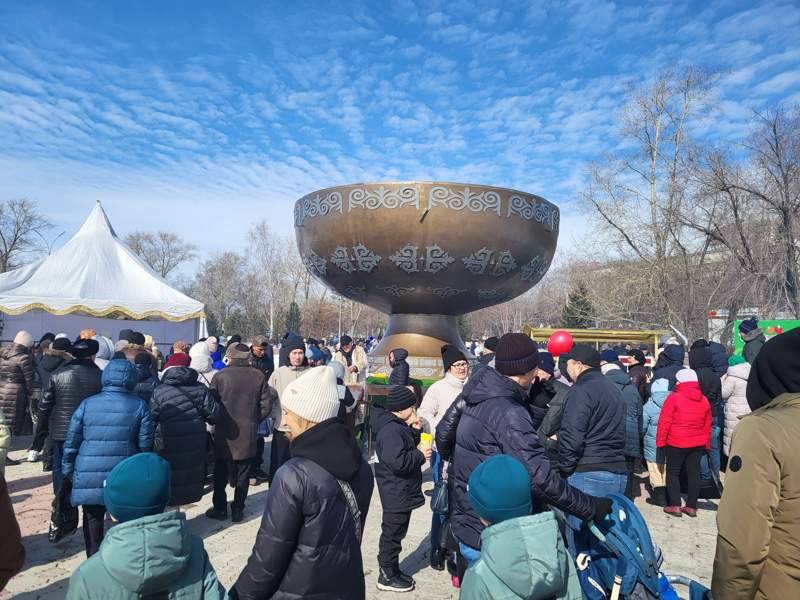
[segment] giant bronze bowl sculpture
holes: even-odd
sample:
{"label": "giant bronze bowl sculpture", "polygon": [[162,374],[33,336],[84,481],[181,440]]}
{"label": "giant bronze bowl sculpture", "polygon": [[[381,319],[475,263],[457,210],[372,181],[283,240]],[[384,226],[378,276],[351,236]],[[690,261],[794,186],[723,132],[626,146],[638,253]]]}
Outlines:
{"label": "giant bronze bowl sculpture", "polygon": [[559,210],[555,205],[538,196],[510,189],[458,183],[432,182],[393,182],[389,183],[361,183],[324,189],[304,196],[296,202],[294,212],[296,238],[303,261],[310,273],[341,295],[390,314],[387,330],[374,355],[383,356],[396,347],[406,347],[412,356],[440,357],[440,346],[447,342],[466,350],[458,332],[456,316],[507,301],[527,291],[541,279],[549,267],[556,248],[559,225]]}

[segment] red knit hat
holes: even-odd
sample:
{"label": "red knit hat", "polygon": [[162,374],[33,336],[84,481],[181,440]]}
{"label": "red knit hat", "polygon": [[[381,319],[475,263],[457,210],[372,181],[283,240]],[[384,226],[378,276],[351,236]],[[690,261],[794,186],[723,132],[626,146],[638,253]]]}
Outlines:
{"label": "red knit hat", "polygon": [[189,355],[185,353],[175,353],[170,355],[168,359],[165,364],[165,368],[172,367],[190,367],[191,359]]}

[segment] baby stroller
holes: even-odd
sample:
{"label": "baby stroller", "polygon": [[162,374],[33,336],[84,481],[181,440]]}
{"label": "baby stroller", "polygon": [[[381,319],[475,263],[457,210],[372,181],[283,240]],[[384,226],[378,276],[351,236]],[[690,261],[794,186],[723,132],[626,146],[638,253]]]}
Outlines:
{"label": "baby stroller", "polygon": [[611,494],[607,497],[612,500],[612,513],[599,524],[591,523],[589,527],[593,537],[587,550],[578,555],[576,563],[584,595],[589,600],[678,600],[679,596],[673,587],[673,583],[689,586],[689,600],[713,600],[710,591],[698,583],[683,577],[668,577],[659,571],[663,561],[660,549],[653,544],[646,522],[631,500],[619,494]]}

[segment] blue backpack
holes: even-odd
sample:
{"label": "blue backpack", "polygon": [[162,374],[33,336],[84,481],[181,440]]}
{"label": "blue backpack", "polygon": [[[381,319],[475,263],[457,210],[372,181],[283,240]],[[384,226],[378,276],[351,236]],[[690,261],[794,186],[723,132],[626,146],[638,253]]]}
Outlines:
{"label": "blue backpack", "polygon": [[[653,543],[645,520],[632,501],[620,494],[609,494],[608,498],[612,500],[612,512],[600,523],[588,525],[592,535],[587,547],[578,555],[576,562],[582,589],[587,600],[605,600],[609,598],[619,598],[635,600],[678,600],[678,596],[668,580],[659,570],[663,561],[660,551]],[[693,581],[693,599],[700,600],[705,597],[707,590]],[[682,578],[678,578],[676,582],[683,583]]]}

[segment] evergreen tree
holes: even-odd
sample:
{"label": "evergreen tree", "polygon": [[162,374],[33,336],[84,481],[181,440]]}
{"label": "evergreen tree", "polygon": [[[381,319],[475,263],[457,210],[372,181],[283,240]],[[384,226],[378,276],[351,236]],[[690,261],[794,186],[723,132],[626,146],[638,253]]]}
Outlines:
{"label": "evergreen tree", "polygon": [[285,331],[299,334],[301,325],[301,313],[299,307],[296,302],[292,301],[288,309],[285,322]]}
{"label": "evergreen tree", "polygon": [[561,326],[567,328],[590,328],[595,326],[595,321],[594,316],[595,312],[590,300],[588,290],[582,282],[569,293],[567,301],[563,309],[561,319]]}

